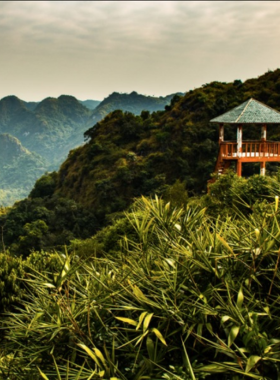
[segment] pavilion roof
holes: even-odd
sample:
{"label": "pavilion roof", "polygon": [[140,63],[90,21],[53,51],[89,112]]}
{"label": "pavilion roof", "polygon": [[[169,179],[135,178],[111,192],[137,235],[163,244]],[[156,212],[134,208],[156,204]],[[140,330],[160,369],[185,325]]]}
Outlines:
{"label": "pavilion roof", "polygon": [[255,124],[259,123],[264,124],[280,123],[280,112],[279,112],[264,104],[252,98],[229,111],[209,121],[212,122],[218,123],[239,124]]}

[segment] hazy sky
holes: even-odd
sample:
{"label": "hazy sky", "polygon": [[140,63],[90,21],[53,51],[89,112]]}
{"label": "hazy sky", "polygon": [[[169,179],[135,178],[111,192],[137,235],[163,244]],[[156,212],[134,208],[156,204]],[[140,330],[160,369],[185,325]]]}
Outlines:
{"label": "hazy sky", "polygon": [[72,95],[82,100],[89,99],[101,100],[114,91],[128,93],[135,90],[139,93],[159,96],[195,88],[215,80],[228,82],[237,79],[244,80],[261,75],[266,72],[280,67],[280,2],[274,1],[145,1],[40,1],[0,1],[0,98],[13,94],[26,101],[41,100],[48,96],[56,97],[62,94]]}

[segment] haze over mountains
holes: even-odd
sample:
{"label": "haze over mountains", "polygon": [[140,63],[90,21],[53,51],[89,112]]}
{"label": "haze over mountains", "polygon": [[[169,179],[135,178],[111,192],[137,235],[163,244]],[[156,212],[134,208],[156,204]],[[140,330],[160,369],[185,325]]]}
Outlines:
{"label": "haze over mountains", "polygon": [[27,196],[37,178],[45,172],[58,169],[70,150],[84,143],[83,133],[102,119],[109,113],[117,109],[121,109],[139,115],[142,110],[157,111],[162,109],[169,104],[173,96],[159,97],[144,96],[133,92],[129,94],[121,94],[114,92],[102,101],[90,100],[81,101],[72,96],[62,95],[57,98],[47,98],[39,102],[27,102],[18,98],[14,95],[5,97],[0,100],[0,144],[6,148],[0,152],[0,205],[10,205],[16,200]]}

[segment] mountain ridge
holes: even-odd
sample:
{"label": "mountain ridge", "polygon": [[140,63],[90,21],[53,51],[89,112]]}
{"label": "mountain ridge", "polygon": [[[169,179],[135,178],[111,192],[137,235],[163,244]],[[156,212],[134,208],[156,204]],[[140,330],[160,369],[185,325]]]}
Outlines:
{"label": "mountain ridge", "polygon": [[[94,110],[86,107],[86,104],[90,104],[93,108],[94,101],[80,101],[73,96],[69,95],[60,95],[58,98],[48,97],[39,102],[26,102],[13,95],[0,99],[0,133],[8,133],[18,139],[24,147],[33,153],[38,153],[42,160],[46,160],[46,170],[50,171],[57,170],[59,166],[66,158],[70,150],[76,147],[84,144],[83,133],[94,124],[92,117]],[[125,95],[123,94],[114,93],[113,97],[106,99],[104,109],[104,102],[98,102],[105,117],[110,111],[116,107],[126,107],[123,99],[132,106],[135,102],[135,98],[139,99],[135,112],[139,113],[141,109],[145,107],[150,100],[146,97],[135,93]],[[164,108],[164,102],[169,100],[170,96],[164,100],[160,99],[161,107]],[[153,98],[153,103],[157,102],[157,98]],[[23,187],[26,189],[23,177]],[[27,169],[22,166],[24,172]],[[115,102],[117,96],[118,103]],[[101,115],[98,120],[103,116]]]}

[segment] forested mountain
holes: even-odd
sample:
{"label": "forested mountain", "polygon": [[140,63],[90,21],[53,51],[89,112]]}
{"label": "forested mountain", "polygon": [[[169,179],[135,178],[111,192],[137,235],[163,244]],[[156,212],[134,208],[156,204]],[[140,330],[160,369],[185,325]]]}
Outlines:
{"label": "forested mountain", "polygon": [[[138,115],[143,110],[150,110],[155,111],[159,109],[163,109],[170,102],[172,95],[162,98],[158,98],[148,97],[134,93],[129,95],[113,93],[101,103],[93,100],[79,101],[74,96],[62,95],[57,98],[47,98],[40,102],[25,102],[14,96],[9,96],[0,100],[0,133],[8,133],[16,137],[26,148],[39,154],[43,157],[48,160],[49,164],[57,167],[67,155],[70,149],[83,143],[83,134],[92,124],[94,120],[99,121],[105,116],[113,110],[117,109],[128,110]],[[98,105],[98,110],[91,111]]]}
{"label": "forested mountain", "polygon": [[84,131],[85,127],[90,115],[90,110],[80,104],[78,100],[73,97],[61,95],[58,99],[52,98],[47,98],[38,104],[33,111],[27,108],[23,101],[14,96],[3,98],[0,102],[0,133],[8,133],[18,138],[23,145],[28,149],[39,154],[49,161],[49,165],[58,165],[67,153],[69,149],[82,143],[82,139],[81,135]]}
{"label": "forested mountain", "polygon": [[[186,187],[190,194],[198,194],[206,190],[206,184],[214,168],[218,150],[218,130],[216,125],[208,122],[213,118],[225,112],[251,97],[255,98],[276,109],[280,110],[280,70],[269,72],[257,79],[252,79],[242,83],[238,80],[232,83],[224,83],[214,82],[187,93],[184,97],[174,96],[170,106],[166,106],[166,110],[151,114],[144,112],[139,116],[116,110],[84,134],[89,140],[86,145],[71,152],[59,171],[59,179],[57,190],[60,194],[92,207],[104,214],[118,211],[127,206],[134,197],[155,192],[162,194],[167,187],[179,180],[186,183]],[[244,128],[244,135],[252,139],[261,137],[258,125]],[[280,139],[280,126],[268,127],[268,139]],[[236,133],[235,129],[228,127],[226,131],[227,136],[230,140]]]}
{"label": "forested mountain", "polygon": [[[142,95],[134,91],[129,94],[125,94],[114,92],[102,101],[95,109],[92,115],[92,122],[96,123],[102,119],[111,112],[118,109],[123,111],[127,111],[139,116],[143,109],[144,110],[152,112],[162,110],[164,110],[165,106],[170,104],[171,99],[177,94],[174,94],[168,95],[164,97],[157,97]],[[178,93],[178,94],[183,95],[182,93]]]}
{"label": "forested mountain", "polygon": [[[90,100],[90,99],[88,100],[84,100],[86,101],[79,100],[80,103],[89,109],[93,110],[99,105],[101,101],[94,100]],[[23,101],[24,105],[25,103],[26,108],[32,111],[34,111],[34,110],[40,102],[29,102]]]}
{"label": "forested mountain", "polygon": [[[47,98],[40,102],[25,102],[19,99],[15,96],[9,96],[0,100],[0,133],[8,133],[18,139],[22,145],[26,147],[29,151],[40,155],[38,162],[44,161],[45,170],[56,170],[66,157],[70,150],[84,143],[83,133],[93,124],[93,118],[98,120],[115,108],[127,109],[128,108],[138,114],[143,109],[150,109],[157,110],[159,107],[163,109],[165,105],[169,103],[172,96],[161,98],[148,97],[134,93],[127,95],[114,93],[102,102],[100,109],[95,115],[93,109],[101,102],[92,100],[80,101],[72,96],[63,95],[58,98]],[[34,173],[38,171],[32,169],[29,165],[24,165],[24,161],[20,160],[16,162],[19,166],[18,170],[26,176],[21,176],[22,184],[21,189],[17,187],[19,185],[8,180],[10,194],[19,194],[13,198],[5,197],[3,191],[0,197],[0,204],[4,205],[11,204],[21,196],[26,196],[31,189],[30,177],[34,179]],[[10,165],[3,156],[1,164],[4,168]],[[28,173],[31,170],[33,174]],[[4,187],[0,185],[0,189]]]}
{"label": "forested mountain", "polygon": [[43,174],[47,169],[47,162],[42,157],[35,153],[33,153],[23,147],[19,140],[8,134],[0,134],[0,197],[2,205],[11,204],[12,201],[21,199],[27,196],[37,178]]}

